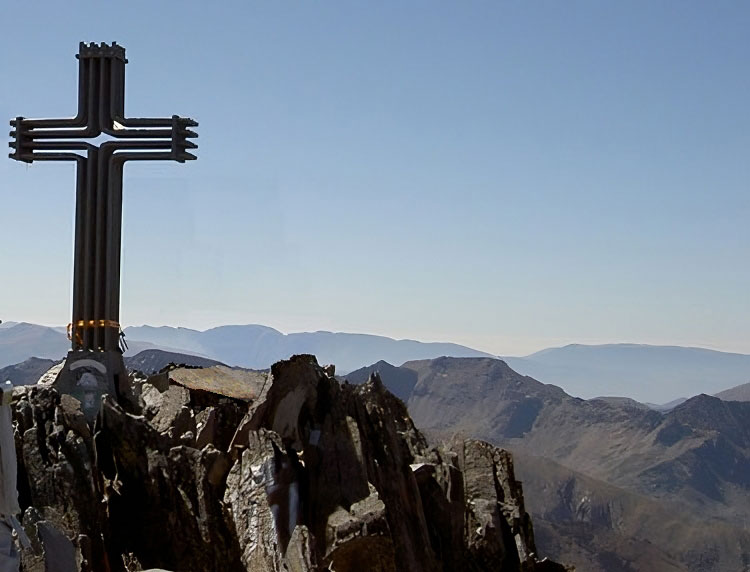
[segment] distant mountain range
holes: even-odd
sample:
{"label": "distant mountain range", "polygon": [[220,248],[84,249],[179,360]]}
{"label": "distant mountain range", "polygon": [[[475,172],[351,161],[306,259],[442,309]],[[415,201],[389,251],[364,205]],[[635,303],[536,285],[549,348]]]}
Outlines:
{"label": "distant mountain range", "polygon": [[266,369],[276,362],[296,354],[315,354],[320,363],[332,363],[342,372],[348,372],[383,358],[392,363],[402,363],[411,359],[427,359],[445,355],[460,357],[494,357],[486,353],[456,344],[448,343],[427,343],[411,340],[397,340],[377,335],[328,332],[324,331],[284,334],[272,328],[259,325],[238,325],[234,326],[223,326],[202,331],[183,328],[143,326],[126,328],[125,332],[128,339],[138,340],[159,347],[168,346],[221,361],[229,365],[238,366],[254,369]]}
{"label": "distant mountain range", "polygon": [[64,357],[70,345],[65,335],[47,327],[23,323],[15,324],[2,323],[0,327],[0,368],[20,363],[32,357],[57,360]]}
{"label": "distant mountain range", "polygon": [[[515,371],[564,388],[568,394],[585,398],[601,396],[621,396],[652,404],[653,408],[668,409],[688,397],[702,393],[712,394],[750,382],[750,355],[722,352],[698,348],[625,344],[592,346],[574,345],[544,350],[524,357],[507,357],[503,358]],[[347,373],[382,360],[396,366],[408,361],[446,357],[495,357],[487,353],[453,343],[426,343],[365,334],[314,332],[284,334],[272,328],[260,325],[220,326],[203,331],[184,328],[144,326],[125,328],[129,349],[125,356],[132,356],[146,349],[159,349],[167,352],[196,355],[230,365],[263,370],[277,361],[295,354],[308,353],[316,355],[321,363],[334,363],[340,373]],[[0,323],[0,368],[21,362],[30,357],[57,359],[63,358],[69,346],[63,328],[53,328],[23,323]]]}
{"label": "distant mountain range", "polygon": [[585,571],[654,571],[676,570],[741,571],[750,557],[750,533],[744,527],[750,516],[750,402],[725,401],[705,395],[693,397],[664,414],[628,398],[582,400],[566,394],[562,389],[519,374],[501,360],[440,358],[408,362],[399,367],[376,363],[344,377],[355,383],[377,370],[384,384],[403,397],[415,422],[433,441],[450,440],[456,436],[481,438],[517,453],[516,469],[521,476],[535,523],[543,522],[537,542],[540,549]]}
{"label": "distant mountain range", "polygon": [[[302,353],[316,354],[321,363],[334,363],[341,372],[347,372],[384,358],[397,364],[412,359],[427,359],[444,355],[460,357],[493,357],[489,354],[453,343],[427,343],[411,340],[397,340],[377,335],[322,332],[284,334],[271,328],[257,325],[224,326],[202,331],[183,328],[145,326],[126,328],[126,338],[129,348],[125,355],[132,356],[146,349],[160,349],[167,352],[196,355],[231,365],[255,369],[266,369],[277,361]],[[0,367],[19,363],[31,357],[36,357],[56,360],[65,357],[70,344],[62,328],[53,328],[25,323],[0,324]]]}
{"label": "distant mountain range", "polygon": [[[29,358],[34,357],[59,361],[65,357],[70,347],[70,343],[65,332],[65,328],[55,328],[26,323],[6,323],[0,324],[0,368],[20,363]],[[129,339],[129,349],[125,355],[129,356],[134,355],[146,349],[160,349],[173,352],[189,354],[193,352],[181,352],[169,346],[158,347],[154,344]]]}
{"label": "distant mountain range", "polygon": [[524,357],[502,357],[514,370],[546,383],[552,383],[564,388],[569,394],[583,398],[602,396],[626,396],[643,402],[662,403],[703,393],[713,394],[736,385],[750,382],[750,355],[717,351],[700,348],[672,346],[656,346],[631,344],[591,345],[572,344],[564,347],[547,349]]}

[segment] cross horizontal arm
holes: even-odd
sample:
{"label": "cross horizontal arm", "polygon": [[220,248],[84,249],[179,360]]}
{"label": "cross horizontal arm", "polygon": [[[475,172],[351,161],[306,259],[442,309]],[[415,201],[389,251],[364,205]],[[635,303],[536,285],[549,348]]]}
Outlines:
{"label": "cross horizontal arm", "polygon": [[28,125],[24,124],[16,127],[16,131],[11,131],[11,136],[16,136],[22,133],[26,138],[33,139],[88,139],[93,138],[99,135],[102,131],[93,132],[87,129],[28,129]]}
{"label": "cross horizontal arm", "polygon": [[[15,128],[9,135],[16,138],[19,134],[34,139],[63,139],[92,138],[102,132],[117,138],[171,138],[175,129],[180,130],[186,137],[198,137],[197,133],[187,128],[198,126],[197,122],[189,118],[175,116],[171,118],[144,118],[132,120],[124,119],[115,119],[110,122],[112,127],[102,126],[101,130],[95,134],[89,129],[63,129],[60,120],[43,120],[50,122],[45,129],[31,126],[38,120],[19,118],[10,121],[11,126]],[[170,129],[159,129],[155,127],[167,127]]]}
{"label": "cross horizontal arm", "polygon": [[[171,149],[172,144],[171,140],[160,139],[162,140],[145,140],[111,141],[104,144],[99,148],[103,150],[108,149],[112,150],[127,149]],[[50,142],[46,141],[44,142],[35,142],[28,145],[29,149],[38,150],[93,150],[98,148],[96,146],[83,142],[68,141]],[[186,142],[187,148],[197,148],[197,145],[191,142]]]}
{"label": "cross horizontal arm", "polygon": [[[33,154],[33,161],[82,161],[86,159],[80,155],[73,153],[42,153],[40,154]],[[21,159],[22,161],[31,162],[31,158],[27,161],[25,159]]]}
{"label": "cross horizontal arm", "polygon": [[95,150],[96,146],[85,142],[63,141],[52,142],[50,141],[44,141],[42,142],[33,142],[28,144],[26,148],[33,150],[79,150],[88,151]]}
{"label": "cross horizontal arm", "polygon": [[185,118],[177,116],[174,116],[169,118],[117,118],[113,119],[125,127],[172,127],[174,118],[179,120],[184,127],[198,127],[198,122],[190,118]]}
{"label": "cross horizontal arm", "polygon": [[[196,138],[199,134],[187,128],[198,126],[198,123],[190,118],[184,118],[176,115],[169,118],[142,118],[136,119],[116,118],[111,121],[112,127],[101,128],[103,132],[117,138]],[[169,129],[158,129],[154,127],[169,127]]]}
{"label": "cross horizontal arm", "polygon": [[123,162],[136,160],[139,161],[167,160],[175,160],[178,162],[182,163],[188,160],[197,160],[196,156],[187,152],[182,152],[176,160],[174,156],[171,152],[167,153],[147,152],[140,153],[134,152],[126,152],[124,153],[117,153],[113,156],[113,160]]}
{"label": "cross horizontal arm", "polygon": [[[154,118],[144,118],[122,121],[131,125],[169,125],[171,129],[138,129],[124,128],[102,129],[105,133],[122,140],[104,143],[101,147],[114,145],[114,150],[125,149],[171,149],[173,154],[167,158],[181,162],[195,158],[186,149],[196,149],[197,145],[189,140],[199,136],[196,132],[187,128],[199,125],[193,119],[174,116],[170,119]],[[8,144],[14,151],[9,157],[22,161],[29,162],[40,159],[42,154],[34,151],[52,151],[69,150],[91,151],[97,148],[93,145],[83,141],[68,141],[83,138],[87,135],[84,130],[53,129],[26,129],[26,120],[17,119],[10,122],[17,128],[9,134],[16,139]],[[48,155],[44,160],[51,160]],[[123,125],[118,121],[115,125]]]}

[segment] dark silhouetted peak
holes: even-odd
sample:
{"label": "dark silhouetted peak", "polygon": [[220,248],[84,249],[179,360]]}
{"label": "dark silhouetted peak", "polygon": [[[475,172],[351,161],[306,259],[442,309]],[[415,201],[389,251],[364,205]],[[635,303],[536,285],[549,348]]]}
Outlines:
{"label": "dark silhouetted peak", "polygon": [[148,375],[159,372],[166,367],[182,365],[193,367],[210,367],[216,365],[224,365],[217,361],[199,356],[166,351],[157,349],[148,349],[140,352],[134,356],[126,357],[124,361],[127,368],[132,371],[138,371]]}
{"label": "dark silhouetted peak", "polygon": [[413,371],[407,368],[394,366],[383,360],[381,360],[374,364],[360,369],[343,376],[350,382],[357,384],[366,382],[373,374],[377,374],[381,381],[390,392],[406,403],[410,397],[415,385],[417,381],[417,374]]}
{"label": "dark silhouetted peak", "polygon": [[665,415],[669,420],[673,419],[693,429],[708,433],[717,432],[740,446],[750,446],[750,402],[744,402],[724,401],[716,397],[702,394],[685,401]]}
{"label": "dark silhouetted peak", "polygon": [[0,384],[10,380],[13,385],[27,385],[37,383],[42,375],[58,362],[52,360],[33,357],[20,363],[5,367],[0,369]]}

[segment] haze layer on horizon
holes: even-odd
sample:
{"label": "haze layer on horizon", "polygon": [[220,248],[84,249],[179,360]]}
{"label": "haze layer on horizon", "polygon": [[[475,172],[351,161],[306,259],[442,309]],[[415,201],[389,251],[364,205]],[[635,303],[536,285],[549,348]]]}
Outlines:
{"label": "haze layer on horizon", "polygon": [[[0,39],[0,66],[6,79],[0,92],[0,118],[73,115],[77,79],[74,55],[79,41],[117,41],[128,49],[127,112],[139,116],[189,115],[200,121],[199,161],[185,166],[140,164],[126,168],[123,252],[122,319],[125,324],[169,324],[200,329],[231,323],[259,323],[287,332],[317,330],[375,333],[397,338],[451,341],[500,355],[519,355],[568,343],[631,342],[698,346],[750,354],[750,224],[750,161],[750,80],[744,67],[750,57],[749,4],[657,3],[643,1],[619,5],[588,2],[519,4],[413,2],[296,4],[202,3],[158,4],[139,2],[97,8],[48,2],[5,6],[6,21],[35,24],[9,27]],[[74,171],[71,164],[23,164],[0,159],[0,223],[3,235],[0,319],[59,325],[69,322],[73,232]]]}

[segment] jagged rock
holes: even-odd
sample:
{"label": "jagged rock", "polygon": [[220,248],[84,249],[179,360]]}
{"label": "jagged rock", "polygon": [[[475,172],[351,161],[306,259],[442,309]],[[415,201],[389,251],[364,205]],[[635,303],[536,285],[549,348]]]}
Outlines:
{"label": "jagged rock", "polygon": [[209,407],[204,410],[199,412],[196,416],[196,448],[200,449],[216,440],[216,432],[217,420],[216,409],[212,407]]}
{"label": "jagged rock", "polygon": [[39,515],[33,508],[29,508],[24,516],[23,525],[27,530],[36,532],[30,538],[32,546],[21,553],[22,570],[29,572],[75,572],[82,569],[88,570],[88,560],[76,548],[69,538],[56,529],[50,522],[40,519]]}
{"label": "jagged rock", "polygon": [[80,538],[79,551],[86,545],[90,560],[105,562],[105,548],[108,531],[106,511],[101,501],[101,483],[93,466],[94,461],[93,442],[87,426],[81,426],[73,402],[66,400],[64,406],[56,389],[46,386],[36,386],[21,392],[19,401],[15,404],[16,444],[19,461],[19,500],[23,508],[33,506],[38,512],[40,521],[48,521],[52,527],[72,540]]}
{"label": "jagged rock", "polygon": [[253,370],[235,369],[222,365],[217,365],[209,368],[180,367],[167,372],[170,382],[197,392],[207,392],[221,395],[245,402],[257,401],[268,378],[266,372]]}
{"label": "jagged rock", "polygon": [[275,434],[262,430],[250,434],[247,447],[230,471],[226,483],[225,503],[229,506],[239,541],[242,562],[246,570],[281,570],[282,560],[293,530],[298,521],[299,502],[298,487],[290,487],[293,483],[291,459],[283,453],[280,441]]}
{"label": "jagged rock", "polygon": [[315,562],[315,556],[313,552],[311,538],[309,531],[305,525],[300,525],[295,528],[285,555],[286,563],[289,572],[305,572],[318,569]]}
{"label": "jagged rock", "polygon": [[46,572],[75,572],[79,567],[80,563],[76,557],[76,549],[72,542],[68,538],[49,523],[44,521],[37,522],[37,530],[43,546],[43,551],[45,555]]}
{"label": "jagged rock", "polygon": [[473,570],[555,570],[536,560],[532,530],[509,454],[482,442],[467,441],[440,448],[430,448],[409,417],[404,404],[385,389],[377,376],[359,387],[337,382],[333,368],[321,368],[313,356],[297,356],[274,365],[270,372],[230,373],[225,369],[172,369],[147,379],[133,377],[118,388],[119,397],[105,396],[93,429],[85,421],[76,401],[50,387],[35,386],[18,392],[14,405],[19,457],[19,487],[25,525],[35,539],[35,549],[24,555],[23,571],[42,571],[46,530],[55,530],[78,570],[125,572],[141,569],[306,572],[334,569],[338,572]]}
{"label": "jagged rock", "polygon": [[112,399],[106,398],[102,404],[100,440],[97,440],[97,454],[101,460],[99,469],[109,485],[107,502],[114,539],[113,544],[119,553],[133,553],[143,566],[182,570],[190,563],[190,569],[211,570],[220,562],[222,571],[241,570],[235,536],[221,502],[229,462],[225,454],[209,444],[201,450],[182,444],[180,437],[151,426],[145,418],[126,413]]}
{"label": "jagged rock", "polygon": [[526,522],[529,518],[524,509],[520,488],[513,475],[510,454],[486,443],[470,440],[464,442],[458,459],[464,476],[464,490],[467,509],[466,544],[473,560],[479,568],[486,568],[497,562],[502,562],[503,566],[513,568],[528,560],[534,551],[533,537],[528,534]]}
{"label": "jagged rock", "polygon": [[326,543],[328,550],[325,559],[333,570],[369,570],[386,572],[396,570],[395,553],[387,520],[385,504],[380,500],[377,492],[371,486],[371,494],[366,498],[353,504],[349,510],[340,508],[329,516],[327,526]]}
{"label": "jagged rock", "polygon": [[65,360],[63,360],[57,364],[50,367],[39,379],[38,384],[43,385],[50,385],[56,380],[58,375],[65,365]]}
{"label": "jagged rock", "polygon": [[72,396],[64,394],[60,396],[60,408],[66,426],[70,427],[73,432],[78,434],[86,440],[91,438],[91,433],[85,416],[82,410],[80,401]]}

